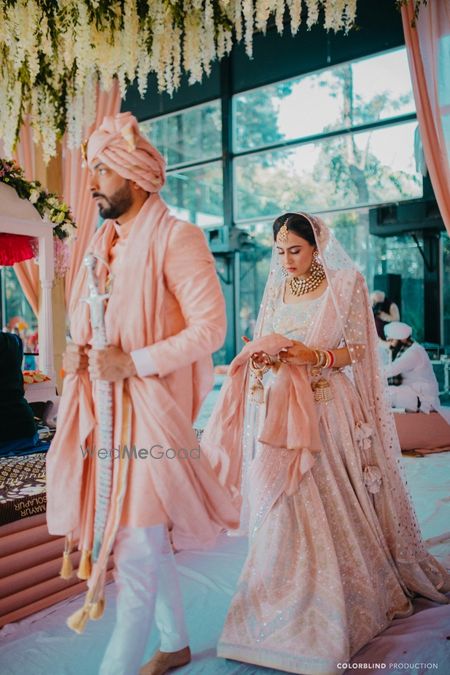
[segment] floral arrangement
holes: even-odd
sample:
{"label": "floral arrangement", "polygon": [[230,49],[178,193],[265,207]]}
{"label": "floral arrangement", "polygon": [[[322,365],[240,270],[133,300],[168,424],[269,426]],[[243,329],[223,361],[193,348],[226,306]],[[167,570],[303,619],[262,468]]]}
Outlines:
{"label": "floral arrangement", "polygon": [[54,237],[59,240],[70,239],[74,238],[76,226],[71,215],[69,207],[65,203],[61,202],[55,194],[46,192],[38,181],[30,181],[26,180],[23,170],[15,162],[0,158],[0,181],[13,187],[20,198],[29,200],[34,206],[43,219],[48,219],[53,225],[53,229]]}
{"label": "floral arrangement", "polygon": [[0,137],[4,139],[6,155],[11,156],[25,114],[30,113],[36,140],[41,143],[45,161],[56,154],[57,141],[67,131],[69,148],[78,147],[95,115],[97,82],[106,92],[110,89],[114,76],[118,78],[122,96],[126,94],[127,86],[137,78],[140,95],[145,94],[149,72],[156,72],[159,90],[172,94],[179,85],[182,71],[188,72],[190,83],[201,81],[204,74],[209,74],[212,61],[230,52],[234,41],[244,40],[247,54],[251,57],[254,31],[266,31],[269,19],[274,16],[278,32],[284,31],[285,19],[289,17],[291,33],[296,34],[302,19],[302,10],[306,9],[306,24],[309,29],[323,16],[324,27],[328,30],[347,32],[355,22],[356,0],[0,0]]}

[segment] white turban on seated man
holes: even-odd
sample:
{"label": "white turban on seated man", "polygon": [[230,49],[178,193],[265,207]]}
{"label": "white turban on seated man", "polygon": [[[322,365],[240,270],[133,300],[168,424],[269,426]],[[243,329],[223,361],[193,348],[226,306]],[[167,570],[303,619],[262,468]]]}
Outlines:
{"label": "white turban on seated man", "polygon": [[386,367],[384,371],[389,383],[391,406],[395,408],[402,408],[408,411],[416,412],[421,411],[427,413],[440,408],[438,385],[431,362],[425,349],[412,339],[412,327],[405,323],[394,320],[383,328],[392,353],[392,362]]}

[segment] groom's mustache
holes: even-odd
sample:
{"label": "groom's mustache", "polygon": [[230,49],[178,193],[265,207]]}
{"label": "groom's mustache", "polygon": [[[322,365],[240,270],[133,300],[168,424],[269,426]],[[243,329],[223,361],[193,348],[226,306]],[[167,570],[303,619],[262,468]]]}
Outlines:
{"label": "groom's mustache", "polygon": [[109,202],[110,201],[107,196],[102,193],[97,192],[93,192],[92,195],[93,198],[101,197],[102,198]]}

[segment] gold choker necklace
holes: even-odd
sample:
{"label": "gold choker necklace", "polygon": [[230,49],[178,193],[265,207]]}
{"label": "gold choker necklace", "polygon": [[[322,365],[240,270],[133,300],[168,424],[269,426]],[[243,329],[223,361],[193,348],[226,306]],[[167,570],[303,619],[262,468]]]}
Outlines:
{"label": "gold choker necklace", "polygon": [[292,295],[299,296],[311,292],[318,288],[319,286],[326,277],[323,266],[314,258],[313,262],[309,271],[309,275],[305,280],[298,277],[294,277],[289,280],[289,285]]}

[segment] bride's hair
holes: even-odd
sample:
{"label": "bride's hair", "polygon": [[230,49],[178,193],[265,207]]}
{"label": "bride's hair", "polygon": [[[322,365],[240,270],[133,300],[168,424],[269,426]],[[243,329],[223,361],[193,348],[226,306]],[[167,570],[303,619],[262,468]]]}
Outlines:
{"label": "bride's hair", "polygon": [[273,230],[274,242],[280,230],[283,225],[286,225],[287,229],[307,241],[310,245],[315,246],[316,242],[314,232],[310,222],[305,216],[297,213],[285,213],[276,219],[273,224]]}

